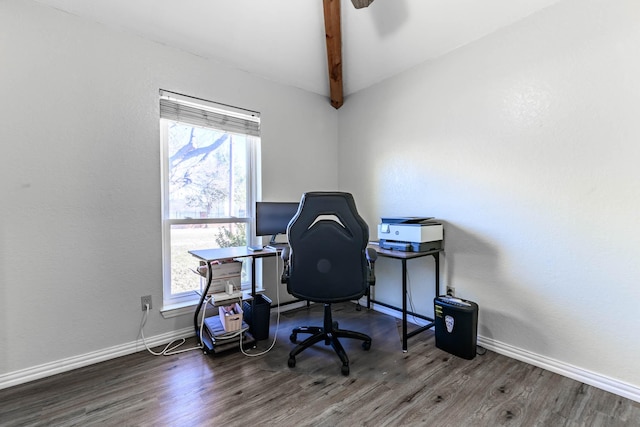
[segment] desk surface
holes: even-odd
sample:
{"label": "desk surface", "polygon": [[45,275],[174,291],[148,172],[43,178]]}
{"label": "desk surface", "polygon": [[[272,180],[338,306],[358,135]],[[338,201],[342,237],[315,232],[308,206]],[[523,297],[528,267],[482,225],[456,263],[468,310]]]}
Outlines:
{"label": "desk surface", "polygon": [[211,249],[194,250],[188,251],[191,255],[204,261],[212,261],[224,259],[229,259],[245,257],[252,257],[257,258],[273,256],[277,256],[280,251],[266,248],[262,250],[256,251],[251,250],[244,246],[242,247],[234,247]]}
{"label": "desk surface", "polygon": [[372,248],[381,256],[392,258],[403,259],[412,259],[435,254],[443,251],[443,249],[435,249],[427,251],[419,252],[404,251],[385,249],[379,247],[381,246],[374,244],[370,244],[367,246]]}

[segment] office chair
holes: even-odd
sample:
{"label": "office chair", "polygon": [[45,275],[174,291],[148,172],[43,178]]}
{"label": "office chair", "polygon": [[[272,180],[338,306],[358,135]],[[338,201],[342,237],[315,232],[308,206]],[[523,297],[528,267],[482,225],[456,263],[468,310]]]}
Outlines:
{"label": "office chair", "polygon": [[369,287],[375,283],[374,263],[377,255],[373,249],[367,247],[369,235],[368,226],[359,215],[352,194],[337,192],[308,192],[303,195],[297,212],[288,225],[287,233],[289,245],[282,253],[284,264],[282,282],[287,284],[287,289],[290,294],[300,299],[324,304],[324,319],[323,326],[306,326],[293,329],[290,337],[291,343],[296,343],[298,334],[312,334],[289,352],[288,367],[295,367],[297,354],[321,341],[332,346],[342,362],[341,373],[349,376],[349,360],[345,351],[338,338],[352,338],[362,340],[363,350],[369,350],[371,346],[371,337],[363,333],[340,329],[337,322],[332,320],[331,303],[356,300],[368,293]]}

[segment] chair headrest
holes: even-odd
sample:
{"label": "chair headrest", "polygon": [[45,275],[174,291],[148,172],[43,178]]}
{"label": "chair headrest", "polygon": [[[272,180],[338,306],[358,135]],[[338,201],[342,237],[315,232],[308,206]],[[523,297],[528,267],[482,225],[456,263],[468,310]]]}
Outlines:
{"label": "chair headrest", "polygon": [[344,192],[308,192],[303,194],[297,213],[292,219],[287,230],[290,239],[294,239],[307,230],[313,227],[318,221],[332,221],[343,228],[346,232],[351,233],[354,239],[364,243],[364,247],[368,241],[368,227],[364,221],[359,215],[352,194]]}

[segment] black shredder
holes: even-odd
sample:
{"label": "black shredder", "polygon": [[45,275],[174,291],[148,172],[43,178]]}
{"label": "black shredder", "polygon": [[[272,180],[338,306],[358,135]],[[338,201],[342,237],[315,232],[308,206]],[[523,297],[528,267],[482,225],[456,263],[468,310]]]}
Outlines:
{"label": "black shredder", "polygon": [[462,358],[471,360],[476,356],[477,334],[477,327],[478,305],[474,302],[444,295],[434,298],[435,328],[435,333],[436,347]]}

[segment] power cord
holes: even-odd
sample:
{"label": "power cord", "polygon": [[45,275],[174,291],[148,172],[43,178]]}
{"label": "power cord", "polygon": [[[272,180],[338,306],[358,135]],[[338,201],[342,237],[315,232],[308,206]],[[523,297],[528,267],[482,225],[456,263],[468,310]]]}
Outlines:
{"label": "power cord", "polygon": [[243,334],[241,334],[240,339],[240,349],[242,353],[246,356],[251,357],[256,357],[264,355],[271,351],[275,345],[277,341],[277,335],[279,330],[280,320],[280,295],[279,288],[280,290],[279,263],[278,259],[279,257],[276,253],[276,303],[277,301],[276,307],[277,311],[276,324],[273,341],[269,347],[265,350],[261,352],[257,353],[248,353],[244,350],[242,340],[243,342]]}
{"label": "power cord", "polygon": [[[186,342],[186,338],[175,339],[168,343],[162,351],[158,352],[154,352],[147,344],[144,334],[144,330],[150,309],[149,304],[145,304],[146,308],[141,321],[140,332],[145,347],[150,354],[157,356],[168,356],[182,353],[193,350],[204,349],[201,343],[193,347],[180,350],[176,350],[179,348]],[[205,317],[204,312],[208,303],[209,303],[212,297],[207,297],[204,303],[205,307],[199,329],[199,342],[202,343],[204,321]],[[181,341],[180,342],[176,344],[177,341]]]}
{"label": "power cord", "polygon": [[[409,306],[411,313],[416,313],[416,310],[413,303],[411,284],[411,278],[409,272],[407,272],[407,290],[409,302]],[[416,315],[411,314],[411,319],[412,317],[414,325],[422,326],[425,324],[424,320],[419,319],[414,316]]]}

